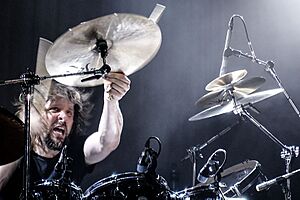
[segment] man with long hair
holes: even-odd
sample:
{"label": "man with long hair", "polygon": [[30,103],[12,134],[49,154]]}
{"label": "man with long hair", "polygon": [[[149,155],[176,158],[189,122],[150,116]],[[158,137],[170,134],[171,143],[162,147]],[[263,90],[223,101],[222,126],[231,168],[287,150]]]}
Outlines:
{"label": "man with long hair", "polygon": [[[30,169],[31,177],[30,181],[33,186],[37,182],[48,179],[52,176],[60,159],[62,150],[66,151],[66,156],[72,159],[69,167],[71,172],[70,179],[74,183],[79,184],[85,174],[91,171],[93,164],[97,163],[103,160],[114,150],[118,147],[120,140],[123,124],[123,119],[119,105],[119,101],[126,93],[130,87],[130,80],[123,73],[109,73],[103,78],[104,86],[104,97],[103,108],[97,131],[86,136],[82,132],[88,115],[90,111],[88,99],[89,95],[81,92],[78,89],[57,83],[52,83],[50,89],[46,94],[41,87],[36,87],[34,92],[30,114],[31,114],[31,167]],[[0,166],[0,198],[12,200],[17,199],[22,191],[22,184],[24,160],[22,156],[16,161]],[[22,120],[24,113],[24,106],[20,103],[18,114]]]}

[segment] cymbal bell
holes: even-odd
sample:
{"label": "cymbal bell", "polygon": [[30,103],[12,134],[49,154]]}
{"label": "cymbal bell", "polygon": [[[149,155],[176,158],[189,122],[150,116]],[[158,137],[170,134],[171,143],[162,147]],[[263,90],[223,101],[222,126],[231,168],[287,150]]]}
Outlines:
{"label": "cymbal bell", "polygon": [[16,160],[22,156],[24,151],[23,149],[24,143],[24,126],[22,121],[17,117],[4,108],[0,107],[0,127],[1,131],[0,138],[1,136],[0,149],[0,165],[2,165],[7,164]]}
{"label": "cymbal bell", "polygon": [[[230,89],[232,93],[235,97],[237,99],[239,99],[246,96],[247,95],[252,93],[261,87],[265,80],[263,77],[255,77],[247,79],[241,80],[233,84],[232,83],[232,88]],[[217,105],[227,101],[231,99],[232,98],[227,88],[222,88],[222,89],[210,92],[198,99],[195,104],[205,108]]]}
{"label": "cymbal bell", "polygon": [[283,92],[283,89],[279,88],[275,89],[272,89],[264,91],[254,93],[247,95],[246,96],[236,100],[236,105],[235,105],[233,100],[226,102],[221,103],[223,104],[216,105],[207,109],[206,109],[195,115],[189,118],[189,121],[195,121],[212,117],[227,113],[235,110],[238,106],[243,105],[247,106],[247,104],[252,104],[257,103],[261,101]]}
{"label": "cymbal bell", "polygon": [[243,70],[232,71],[234,72],[227,73],[215,79],[208,84],[206,85],[205,89],[208,91],[214,91],[223,89],[239,81],[246,76],[247,72],[245,69],[241,69]]}
{"label": "cymbal bell", "polygon": [[[90,71],[101,68],[103,62],[99,52],[95,51],[97,40],[105,40],[108,46],[107,53],[106,62],[111,68],[111,72],[120,72],[129,75],[141,69],[153,59],[160,47],[162,39],[161,32],[159,26],[152,20],[143,16],[131,14],[118,14],[113,14],[97,18],[80,24],[75,27],[70,29],[56,40],[47,53],[45,61],[47,70],[51,76],[56,75]],[[89,75],[84,76],[69,76],[61,78],[56,78],[57,81],[66,85],[81,87],[90,87],[99,85],[103,83],[102,79],[80,82]]]}

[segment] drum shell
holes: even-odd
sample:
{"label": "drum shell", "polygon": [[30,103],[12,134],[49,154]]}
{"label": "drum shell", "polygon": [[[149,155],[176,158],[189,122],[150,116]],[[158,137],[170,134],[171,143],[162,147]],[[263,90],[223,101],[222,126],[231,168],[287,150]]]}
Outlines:
{"label": "drum shell", "polygon": [[261,166],[259,162],[254,160],[248,160],[244,162],[236,165],[235,165],[224,170],[221,174],[221,182],[226,184],[226,188],[221,188],[223,192],[226,197],[243,197],[249,200],[263,200],[267,199],[267,195],[268,195],[266,191],[258,192],[256,190],[256,185],[268,180],[261,170]]}
{"label": "drum shell", "polygon": [[95,183],[86,190],[84,194],[84,199],[87,200],[123,200],[166,200],[173,199],[173,192],[169,190],[167,183],[163,177],[159,176],[154,177],[141,173],[129,172],[125,172],[127,173],[113,175],[109,177],[103,179]]}

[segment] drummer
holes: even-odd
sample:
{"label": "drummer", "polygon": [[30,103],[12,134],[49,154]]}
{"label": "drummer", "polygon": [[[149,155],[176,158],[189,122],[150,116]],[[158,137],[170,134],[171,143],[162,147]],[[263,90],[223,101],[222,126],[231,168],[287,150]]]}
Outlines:
{"label": "drummer", "polygon": [[[31,161],[31,186],[34,183],[43,179],[48,179],[51,174],[55,173],[54,169],[59,159],[62,150],[65,145],[67,146],[66,151],[67,156],[72,158],[70,169],[72,170],[71,179],[75,184],[79,185],[85,174],[89,173],[93,168],[93,164],[97,163],[103,160],[114,150],[118,147],[120,140],[123,123],[123,117],[119,105],[119,101],[126,93],[130,87],[130,81],[127,76],[121,73],[109,73],[103,78],[104,86],[104,99],[102,112],[97,131],[87,136],[81,132],[88,113],[88,108],[90,104],[86,98],[88,95],[72,87],[56,83],[53,88],[53,84],[45,99],[41,98],[33,99],[33,103],[31,109],[31,138],[32,142]],[[23,178],[22,174],[23,166],[23,156],[16,161],[0,166],[0,199],[10,199],[8,200],[18,199],[22,189]],[[20,119],[24,114],[24,109],[20,103],[19,115]],[[43,93],[40,91],[35,91],[35,93]]]}

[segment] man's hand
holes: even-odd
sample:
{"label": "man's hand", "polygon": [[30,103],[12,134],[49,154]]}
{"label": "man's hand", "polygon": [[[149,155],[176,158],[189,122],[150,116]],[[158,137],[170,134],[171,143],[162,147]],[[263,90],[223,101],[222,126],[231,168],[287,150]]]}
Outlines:
{"label": "man's hand", "polygon": [[131,82],[125,74],[113,72],[108,74],[103,78],[104,82],[104,98],[109,101],[119,101],[127,92],[130,88],[130,84]]}

